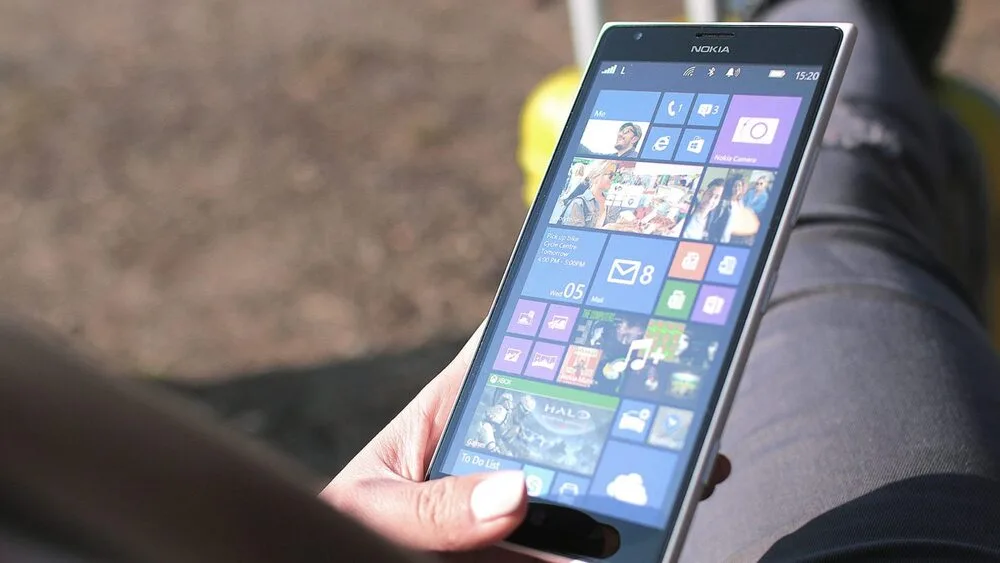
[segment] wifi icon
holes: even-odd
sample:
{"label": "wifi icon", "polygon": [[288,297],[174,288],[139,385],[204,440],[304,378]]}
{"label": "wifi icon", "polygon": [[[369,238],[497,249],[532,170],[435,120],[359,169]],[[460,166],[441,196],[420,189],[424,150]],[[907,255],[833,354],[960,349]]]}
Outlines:
{"label": "wifi icon", "polygon": [[683,74],[684,77],[690,77],[694,76],[696,70],[696,66],[691,66],[686,69]]}

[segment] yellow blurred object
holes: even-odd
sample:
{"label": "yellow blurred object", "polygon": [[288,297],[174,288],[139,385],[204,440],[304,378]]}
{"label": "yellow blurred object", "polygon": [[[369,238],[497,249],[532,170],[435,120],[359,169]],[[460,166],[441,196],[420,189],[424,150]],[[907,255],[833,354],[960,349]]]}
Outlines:
{"label": "yellow blurred object", "polygon": [[567,67],[549,76],[534,89],[527,99],[520,118],[520,136],[517,157],[524,179],[522,194],[525,203],[530,206],[536,196],[561,133],[568,117],[581,80],[581,71],[575,67]]}
{"label": "yellow blurred object", "polygon": [[1000,153],[1000,104],[991,94],[972,84],[955,78],[946,78],[942,83],[938,93],[938,100],[953,112],[973,136],[981,154],[986,156],[985,161],[990,200],[990,279],[989,303],[987,311],[989,315],[988,321],[994,344],[1000,349],[1000,244],[994,241],[1000,240],[1000,225],[997,210],[1000,210],[1000,159],[988,157]]}

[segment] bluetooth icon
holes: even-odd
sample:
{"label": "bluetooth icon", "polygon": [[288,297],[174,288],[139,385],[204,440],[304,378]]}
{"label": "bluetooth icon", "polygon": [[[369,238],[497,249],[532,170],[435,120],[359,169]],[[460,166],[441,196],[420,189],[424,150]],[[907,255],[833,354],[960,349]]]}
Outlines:
{"label": "bluetooth icon", "polygon": [[714,67],[710,67],[708,70],[708,75],[709,77],[713,77],[714,76],[716,72],[716,68]]}

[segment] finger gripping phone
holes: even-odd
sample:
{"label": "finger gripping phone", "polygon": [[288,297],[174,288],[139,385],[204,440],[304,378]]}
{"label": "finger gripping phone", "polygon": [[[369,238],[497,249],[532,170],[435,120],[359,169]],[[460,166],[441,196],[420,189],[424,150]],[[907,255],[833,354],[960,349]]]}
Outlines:
{"label": "finger gripping phone", "polygon": [[675,559],[717,451],[718,440],[757,325],[767,302],[775,269],[793,223],[855,36],[850,24],[612,24],[604,28],[552,160],[524,226],[486,324],[484,335],[430,468],[428,478],[509,469],[523,471],[531,501],[526,521],[504,544],[550,561],[599,561],[641,563]]}

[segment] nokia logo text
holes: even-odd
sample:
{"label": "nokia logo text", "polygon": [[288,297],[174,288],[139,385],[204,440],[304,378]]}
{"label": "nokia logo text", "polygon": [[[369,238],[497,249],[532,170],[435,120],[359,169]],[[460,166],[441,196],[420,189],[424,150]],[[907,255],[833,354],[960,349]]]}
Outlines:
{"label": "nokia logo text", "polygon": [[722,46],[718,46],[702,45],[700,46],[696,45],[691,48],[691,53],[730,53],[729,46],[724,45]]}

